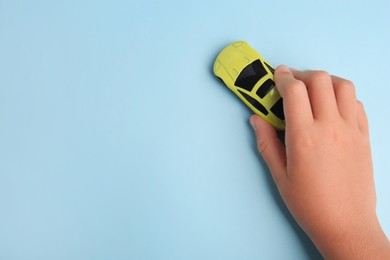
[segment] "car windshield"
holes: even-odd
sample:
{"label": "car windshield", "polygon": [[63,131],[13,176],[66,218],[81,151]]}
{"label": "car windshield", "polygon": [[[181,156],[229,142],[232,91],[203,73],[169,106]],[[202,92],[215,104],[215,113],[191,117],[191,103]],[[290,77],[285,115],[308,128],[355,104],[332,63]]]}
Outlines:
{"label": "car windshield", "polygon": [[255,60],[255,61],[245,67],[241,72],[237,78],[234,84],[238,87],[251,91],[255,85],[260,79],[266,75],[267,75],[267,71],[266,70],[262,65],[260,60]]}

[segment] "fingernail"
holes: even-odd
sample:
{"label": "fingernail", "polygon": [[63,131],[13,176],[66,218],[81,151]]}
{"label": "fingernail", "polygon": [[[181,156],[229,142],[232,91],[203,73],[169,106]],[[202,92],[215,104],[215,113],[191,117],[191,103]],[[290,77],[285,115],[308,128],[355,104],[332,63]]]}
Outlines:
{"label": "fingernail", "polygon": [[250,124],[251,124],[253,129],[256,130],[256,128],[254,120],[254,116],[253,116],[251,117],[250,118]]}
{"label": "fingernail", "polygon": [[287,66],[283,65],[281,65],[277,67],[276,70],[278,70],[280,72],[290,72],[290,70]]}

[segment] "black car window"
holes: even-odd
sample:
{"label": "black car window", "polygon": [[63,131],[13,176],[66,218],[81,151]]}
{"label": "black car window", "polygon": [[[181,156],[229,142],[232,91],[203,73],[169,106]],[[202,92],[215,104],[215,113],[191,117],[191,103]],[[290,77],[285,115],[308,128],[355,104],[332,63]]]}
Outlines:
{"label": "black car window", "polygon": [[274,74],[275,71],[268,63],[264,62],[265,64],[272,73]]}
{"label": "black car window", "polygon": [[282,120],[286,119],[285,118],[283,110],[283,100],[281,97],[271,108],[270,110],[279,118]]}
{"label": "black car window", "polygon": [[273,80],[269,79],[262,84],[256,92],[256,93],[260,98],[264,98],[268,92],[272,90],[274,88],[275,84]]}
{"label": "black car window", "polygon": [[245,67],[241,72],[235,82],[235,86],[251,91],[256,83],[263,77],[268,74],[266,70],[262,65],[260,60],[255,60],[255,61]]}
{"label": "black car window", "polygon": [[265,115],[268,115],[268,112],[266,108],[260,103],[258,101],[247,94],[239,90],[238,90],[241,95],[252,105],[258,110]]}

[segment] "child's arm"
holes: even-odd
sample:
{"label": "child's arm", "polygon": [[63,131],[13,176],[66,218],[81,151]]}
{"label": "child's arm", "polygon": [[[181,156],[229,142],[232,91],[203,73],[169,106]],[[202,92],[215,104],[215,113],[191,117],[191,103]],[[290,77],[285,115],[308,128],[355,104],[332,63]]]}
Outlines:
{"label": "child's arm", "polygon": [[356,100],[355,89],[352,82],[320,71],[291,71],[285,66],[279,66],[275,72],[275,82],[283,100],[286,120],[285,147],[279,140],[274,129],[265,121],[255,115],[251,117],[251,122],[256,131],[258,148],[270,170],[283,199],[296,220],[309,236],[326,259],[390,259],[390,244],[378,221],[375,209],[376,201],[367,119],[362,103]]}

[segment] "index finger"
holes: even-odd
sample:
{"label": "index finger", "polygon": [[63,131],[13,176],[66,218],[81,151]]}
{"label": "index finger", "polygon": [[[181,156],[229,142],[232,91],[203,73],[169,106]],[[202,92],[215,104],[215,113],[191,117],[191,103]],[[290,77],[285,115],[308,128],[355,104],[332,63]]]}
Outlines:
{"label": "index finger", "polygon": [[274,74],[275,84],[279,92],[283,99],[284,112],[285,116],[286,124],[286,128],[295,128],[305,126],[307,126],[313,122],[313,116],[309,98],[306,86],[303,82],[294,78],[293,74],[287,66],[283,65],[277,67]]}

